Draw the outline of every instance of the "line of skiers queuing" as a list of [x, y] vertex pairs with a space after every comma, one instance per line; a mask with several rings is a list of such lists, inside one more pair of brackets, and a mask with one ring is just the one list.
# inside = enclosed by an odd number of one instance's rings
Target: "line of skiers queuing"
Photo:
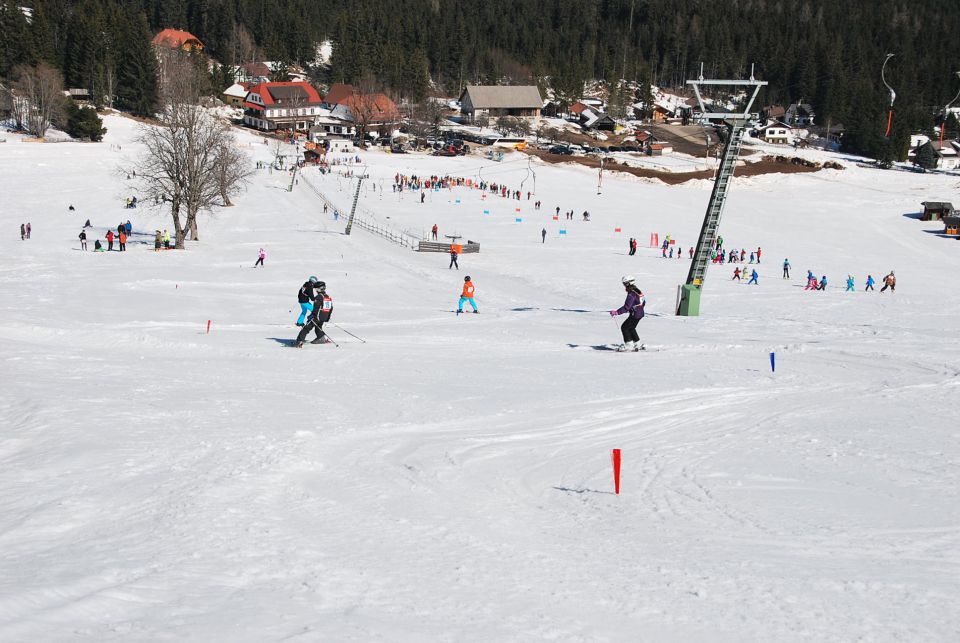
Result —
[[[396, 173], [392, 187], [392, 192], [401, 192], [409, 190], [451, 189], [455, 187], [472, 187], [506, 198], [522, 201], [524, 194], [529, 202], [535, 194], [531, 191], [514, 190], [502, 184], [487, 182], [482, 180], [478, 181], [462, 177], [433, 175], [426, 177]], [[533, 204], [536, 210], [540, 209], [542, 202], [538, 200]], [[559, 205], [556, 210], [559, 216]]]
[[[813, 272], [808, 269], [804, 290], [825, 291], [828, 285], [828, 279], [826, 275], [822, 275], [819, 281]], [[883, 286], [880, 291], [881, 293], [889, 289], [891, 293], [895, 293], [896, 283], [895, 271], [891, 270], [882, 280]], [[845, 283], [845, 288], [844, 292], [856, 292], [854, 276], [848, 274]], [[874, 287], [876, 282], [872, 274], [868, 274], [865, 283], [864, 292], [871, 291], [875, 291]], [[788, 268], [789, 263], [786, 259], [784, 263], [785, 269], [785, 274], [784, 279], [789, 278]]]

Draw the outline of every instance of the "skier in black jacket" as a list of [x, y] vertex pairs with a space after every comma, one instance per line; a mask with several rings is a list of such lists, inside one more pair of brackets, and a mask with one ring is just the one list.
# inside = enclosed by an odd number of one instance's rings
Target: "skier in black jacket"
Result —
[[295, 346], [299, 348], [303, 346], [305, 340], [311, 330], [316, 330], [316, 338], [310, 343], [317, 344], [327, 343], [330, 341], [326, 336], [322, 329], [323, 324], [329, 320], [332, 314], [333, 306], [331, 297], [326, 291], [326, 286], [325, 282], [320, 281], [315, 284], [316, 294], [314, 302], [314, 306], [305, 325], [301, 330], [297, 337]]
[[310, 276], [308, 280], [302, 286], [298, 294], [298, 302], [301, 308], [301, 312], [297, 320], [296, 325], [300, 327], [304, 326], [305, 319], [313, 309], [313, 301], [316, 297], [315, 286], [318, 282], [317, 276]]

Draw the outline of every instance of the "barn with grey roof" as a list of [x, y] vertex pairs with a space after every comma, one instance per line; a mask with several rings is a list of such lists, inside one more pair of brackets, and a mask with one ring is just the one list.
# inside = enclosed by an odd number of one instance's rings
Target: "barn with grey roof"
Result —
[[496, 116], [539, 117], [543, 105], [543, 100], [537, 86], [489, 86], [467, 85], [460, 97], [461, 107], [461, 113], [472, 120], [478, 116]]

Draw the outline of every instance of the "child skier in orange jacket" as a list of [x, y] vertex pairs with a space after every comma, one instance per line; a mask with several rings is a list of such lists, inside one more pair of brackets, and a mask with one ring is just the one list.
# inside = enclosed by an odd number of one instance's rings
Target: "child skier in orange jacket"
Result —
[[473, 309], [474, 314], [479, 312], [474, 299], [475, 288], [469, 275], [464, 278], [464, 283], [459, 302], [457, 313], [463, 312], [463, 306], [464, 302], [469, 302]]

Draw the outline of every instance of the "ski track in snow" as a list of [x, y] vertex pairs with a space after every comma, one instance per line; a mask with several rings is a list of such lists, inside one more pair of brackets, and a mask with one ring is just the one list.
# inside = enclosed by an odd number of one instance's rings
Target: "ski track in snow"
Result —
[[[753, 177], [735, 182], [721, 231], [730, 247], [764, 248], [760, 287], [732, 283], [728, 266], [711, 266], [699, 318], [672, 317], [672, 306], [689, 264], [646, 248], [628, 258], [625, 239], [672, 234], [684, 249], [693, 243], [709, 193], [701, 183], [674, 187], [609, 175], [597, 197], [594, 173], [564, 166], [536, 166], [542, 209], [465, 189], [431, 193], [423, 206], [415, 195], [364, 191], [363, 204], [396, 229], [427, 230], [433, 224], [481, 242], [482, 253], [461, 257], [461, 271], [447, 269], [447, 255], [411, 253], [358, 229], [346, 238], [304, 182], [309, 181], [345, 209], [352, 195], [351, 181], [311, 171], [290, 194], [286, 174], [260, 171], [235, 207], [201, 221], [202, 242], [185, 252], [152, 253], [152, 229], [169, 223], [158, 214], [119, 207], [132, 188], [112, 168], [135, 150], [132, 121], [111, 116], [107, 141], [124, 145], [121, 154], [99, 145], [27, 144], [12, 134], [0, 150], [4, 231], [32, 221], [33, 239], [12, 242], [0, 279], [0, 603], [1, 640], [339, 640], [444, 641], [787, 640], [942, 641], [960, 638], [960, 478], [958, 471], [960, 352], [949, 337], [959, 297], [930, 276], [952, 274], [958, 249], [903, 213], [955, 191], [956, 178], [867, 170]], [[389, 185], [393, 173], [452, 173], [520, 185], [526, 166], [363, 152], [374, 185]], [[296, 289], [310, 273], [327, 281], [335, 302], [334, 322], [368, 341], [364, 345], [331, 324], [328, 332], [340, 345], [281, 350], [295, 335]], [[622, 303], [619, 276], [634, 273], [651, 303], [638, 331], [651, 350], [635, 355], [569, 348], [617, 341], [619, 330], [604, 312]], [[130, 217], [136, 232], [128, 253], [81, 253], [72, 246], [86, 217], [91, 239]], [[898, 294], [841, 293], [844, 275], [881, 277], [893, 267], [901, 281]], [[481, 315], [451, 315], [465, 274], [476, 282]], [[623, 493], [612, 494], [610, 451], [623, 449]], [[592, 211], [592, 222], [550, 220], [554, 206]], [[802, 291], [805, 269], [832, 277], [826, 293]], [[780, 280], [782, 256], [790, 257], [796, 279]], [[256, 161], [270, 152], [241, 132]], [[261, 245], [267, 249], [267, 268], [250, 270]]]

